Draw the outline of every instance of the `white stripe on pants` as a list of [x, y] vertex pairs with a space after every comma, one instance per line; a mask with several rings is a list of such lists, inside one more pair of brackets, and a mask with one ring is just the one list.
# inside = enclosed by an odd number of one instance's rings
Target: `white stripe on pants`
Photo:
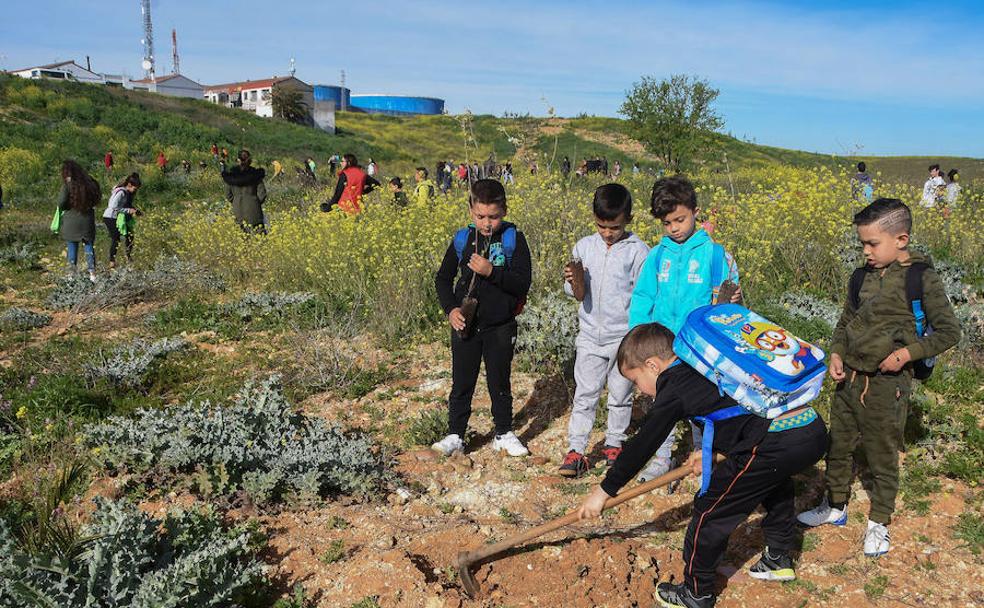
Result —
[[602, 346], [578, 336], [574, 374], [576, 385], [568, 431], [570, 449], [584, 455], [595, 418], [595, 413], [601, 393], [607, 382], [608, 392], [608, 407], [606, 445], [620, 447], [626, 438], [626, 431], [631, 421], [633, 384], [619, 373], [616, 362], [619, 340]]

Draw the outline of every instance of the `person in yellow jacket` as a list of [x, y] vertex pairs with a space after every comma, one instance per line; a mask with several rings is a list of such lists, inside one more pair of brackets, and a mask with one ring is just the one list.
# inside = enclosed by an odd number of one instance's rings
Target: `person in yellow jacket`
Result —
[[277, 179], [282, 175], [283, 171], [283, 166], [280, 161], [276, 159], [272, 161], [273, 175], [271, 179]]
[[415, 202], [423, 204], [429, 203], [435, 198], [436, 192], [436, 186], [434, 182], [428, 178], [428, 172], [426, 168], [422, 167], [417, 167], [415, 176], [417, 184], [413, 196]]

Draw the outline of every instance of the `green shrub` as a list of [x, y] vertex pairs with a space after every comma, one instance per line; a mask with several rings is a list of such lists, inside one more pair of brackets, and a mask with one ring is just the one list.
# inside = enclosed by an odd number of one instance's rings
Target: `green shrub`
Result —
[[224, 529], [219, 518], [209, 511], [180, 511], [169, 514], [162, 520], [151, 517], [127, 502], [113, 502], [96, 498], [97, 509], [90, 523], [82, 529], [83, 545], [76, 554], [67, 556], [31, 555], [17, 546], [6, 524], [0, 520], [0, 605], [18, 608], [41, 606], [127, 606], [149, 608], [153, 606], [226, 606], [247, 600], [266, 585], [253, 534], [245, 528]]
[[103, 424], [91, 425], [84, 432], [87, 442], [95, 449], [97, 461], [114, 471], [127, 471], [144, 474], [158, 483], [184, 481], [204, 494], [227, 495], [241, 491], [259, 505], [291, 497], [309, 499], [341, 493], [369, 497], [391, 478], [377, 449], [369, 437], [327, 426], [324, 421], [293, 412], [283, 396], [278, 377], [272, 377], [259, 385], [247, 384], [231, 406], [192, 403], [163, 410], [139, 410], [134, 418], [113, 417]]
[[984, 547], [984, 518], [978, 513], [970, 512], [966, 512], [959, 515], [959, 519], [957, 524], [954, 529], [954, 537], [965, 542], [967, 546], [974, 555], [980, 555]]
[[406, 446], [429, 446], [443, 438], [448, 433], [448, 413], [446, 407], [424, 410], [413, 419], [404, 433], [404, 442]]
[[0, 329], [19, 331], [23, 331], [40, 328], [49, 324], [52, 318], [48, 315], [38, 313], [25, 309], [17, 307], [12, 307], [0, 314]]
[[116, 387], [137, 388], [142, 386], [146, 374], [155, 363], [169, 354], [187, 347], [189, 343], [181, 337], [165, 338], [154, 342], [150, 342], [137, 338], [127, 345], [119, 348], [108, 356], [100, 355], [100, 361], [86, 365], [85, 373], [90, 382], [94, 383], [101, 379], [106, 380]]

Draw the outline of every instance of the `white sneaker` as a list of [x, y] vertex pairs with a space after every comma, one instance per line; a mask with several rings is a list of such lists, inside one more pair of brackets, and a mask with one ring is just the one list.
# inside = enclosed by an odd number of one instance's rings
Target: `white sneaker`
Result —
[[651, 459], [640, 473], [638, 477], [638, 482], [643, 483], [661, 476], [669, 472], [672, 467], [672, 460], [656, 456]]
[[864, 554], [869, 557], [875, 557], [883, 555], [890, 550], [890, 536], [887, 526], [868, 520], [867, 525], [867, 529], [864, 539]]
[[441, 440], [431, 445], [431, 449], [441, 453], [446, 456], [449, 456], [456, 451], [463, 451], [464, 446], [461, 437], [456, 434], [449, 434]]
[[97, 276], [95, 272], [90, 270], [89, 275], [89, 279], [92, 283], [96, 283], [97, 281]]
[[498, 451], [505, 450], [509, 456], [516, 457], [529, 455], [529, 451], [520, 441], [514, 433], [510, 431], [504, 435], [496, 436], [493, 441], [493, 450]]
[[797, 515], [797, 520], [802, 524], [809, 527], [814, 527], [826, 524], [830, 524], [838, 526], [845, 526], [847, 522], [847, 517], [846, 508], [843, 510], [834, 508], [830, 506], [826, 497], [822, 501], [820, 505], [811, 510], [805, 511]]

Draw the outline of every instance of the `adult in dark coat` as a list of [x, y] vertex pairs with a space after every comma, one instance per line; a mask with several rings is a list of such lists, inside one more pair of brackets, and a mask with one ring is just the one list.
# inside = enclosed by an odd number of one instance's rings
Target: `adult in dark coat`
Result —
[[226, 198], [231, 203], [235, 220], [244, 230], [252, 232], [265, 232], [262, 206], [265, 201], [267, 194], [264, 182], [265, 172], [263, 168], [255, 168], [251, 166], [251, 156], [248, 150], [242, 149], [238, 155], [239, 165], [221, 173], [226, 186]]
[[95, 283], [95, 253], [94, 249], [95, 229], [95, 219], [94, 208], [101, 201], [100, 185], [73, 160], [64, 160], [62, 167], [62, 175], [63, 185], [59, 196], [58, 209], [62, 212], [59, 230], [60, 235], [66, 242], [68, 261], [73, 272], [77, 265], [79, 243], [83, 244], [87, 259], [87, 263], [90, 279]]

